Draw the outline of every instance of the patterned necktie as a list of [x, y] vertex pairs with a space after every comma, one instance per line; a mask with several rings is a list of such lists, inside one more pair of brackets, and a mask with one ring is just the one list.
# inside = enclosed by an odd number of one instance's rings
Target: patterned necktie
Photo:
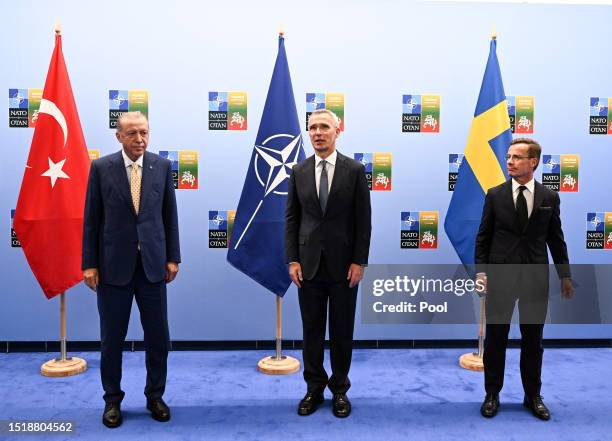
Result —
[[138, 171], [138, 166], [135, 162], [131, 166], [130, 183], [132, 199], [133, 205], [137, 215], [139, 211], [140, 202], [141, 190], [141, 177]]
[[319, 199], [321, 208], [324, 214], [325, 212], [326, 206], [328, 199], [329, 194], [328, 177], [326, 166], [326, 160], [322, 160], [321, 163], [322, 168], [319, 185]]
[[517, 196], [516, 205], [516, 209], [518, 216], [522, 232], [524, 230], [527, 224], [528, 220], [528, 213], [527, 202], [525, 197], [523, 193], [527, 188], [526, 186], [519, 186], [519, 193]]

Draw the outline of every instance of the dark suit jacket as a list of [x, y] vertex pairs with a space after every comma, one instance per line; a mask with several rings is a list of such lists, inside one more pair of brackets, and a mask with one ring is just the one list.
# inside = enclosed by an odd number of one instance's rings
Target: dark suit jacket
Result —
[[325, 214], [321, 209], [315, 184], [315, 160], [314, 155], [294, 166], [289, 182], [289, 186], [286, 210], [286, 262], [300, 262], [303, 276], [308, 281], [316, 275], [323, 253], [330, 276], [336, 281], [346, 280], [348, 269], [351, 263], [367, 264], [368, 260], [371, 231], [371, 218], [370, 195], [363, 165], [357, 161], [338, 153]]
[[547, 245], [555, 264], [559, 277], [570, 277], [568, 253], [561, 226], [560, 213], [560, 200], [558, 194], [535, 181], [533, 210], [525, 229], [521, 230], [512, 195], [512, 181], [508, 180], [504, 183], [489, 190], [486, 195], [481, 222], [475, 245], [475, 261], [478, 272], [487, 272], [487, 264], [543, 264], [542, 267], [549, 263]]
[[85, 206], [84, 223], [82, 268], [98, 268], [102, 283], [114, 285], [124, 285], [130, 282], [134, 273], [138, 252], [138, 243], [146, 277], [151, 282], [158, 282], [164, 279], [166, 274], [166, 262], [180, 262], [179, 234], [176, 200], [170, 161], [150, 152], [144, 152], [142, 172], [141, 201], [138, 216], [133, 207], [131, 193], [123, 157], [120, 151], [94, 161], [91, 165]]

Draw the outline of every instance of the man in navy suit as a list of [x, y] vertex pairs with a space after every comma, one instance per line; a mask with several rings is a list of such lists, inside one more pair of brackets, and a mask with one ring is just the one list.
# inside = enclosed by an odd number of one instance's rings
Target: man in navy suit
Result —
[[511, 319], [515, 304], [518, 300], [521, 341], [520, 370], [525, 394], [523, 404], [537, 417], [543, 420], [550, 420], [550, 412], [541, 397], [542, 340], [544, 324], [547, 315], [549, 282], [548, 261], [549, 249], [561, 282], [562, 297], [571, 298], [574, 293], [570, 272], [567, 248], [561, 225], [559, 195], [536, 181], [533, 176], [541, 155], [541, 147], [536, 141], [526, 138], [517, 138], [512, 141], [506, 156], [508, 173], [511, 179], [487, 192], [480, 226], [475, 245], [475, 261], [478, 273], [479, 285], [486, 294], [486, 335], [483, 360], [484, 366], [486, 397], [481, 407], [481, 414], [486, 417], [495, 417], [499, 407], [499, 393], [503, 386], [506, 350]]
[[123, 147], [121, 151], [96, 160], [91, 164], [84, 217], [82, 269], [85, 283], [97, 293], [101, 332], [101, 375], [106, 406], [103, 415], [103, 423], [109, 428], [118, 427], [122, 421], [120, 405], [124, 395], [120, 385], [122, 372], [122, 353], [128, 326], [132, 302], [135, 296], [140, 313], [145, 342], [147, 377], [144, 393], [153, 418], [159, 421], [169, 421], [171, 412], [162, 398], [165, 389], [169, 340], [167, 317], [166, 285], [176, 277], [180, 256], [177, 208], [170, 161], [146, 151], [149, 137], [149, 125], [146, 117], [139, 112], [128, 112], [121, 115], [117, 123], [116, 137]]
[[[363, 164], [341, 154], [336, 149], [336, 140], [340, 133], [339, 120], [333, 112], [322, 108], [312, 113], [308, 119], [309, 136], [316, 154], [294, 166], [289, 182], [286, 211], [286, 255], [291, 279], [297, 285], [303, 326], [303, 344], [304, 378], [307, 384], [307, 393], [298, 405], [298, 414], [304, 416], [312, 414], [324, 400], [324, 389], [328, 386], [333, 394], [332, 405], [333, 414], [341, 419], [351, 414], [351, 404], [346, 394], [350, 387], [349, 373], [351, 362], [355, 311], [358, 286], [368, 261], [371, 232], [371, 213], [370, 196]], [[324, 368], [324, 344], [328, 311], [329, 319], [330, 354], [332, 373], [330, 378]]]

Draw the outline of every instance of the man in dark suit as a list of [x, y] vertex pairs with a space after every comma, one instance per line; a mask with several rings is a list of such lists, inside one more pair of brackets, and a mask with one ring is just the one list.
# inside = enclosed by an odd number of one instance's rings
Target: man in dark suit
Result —
[[503, 385], [505, 357], [511, 318], [515, 304], [518, 299], [521, 342], [520, 371], [525, 395], [523, 403], [537, 417], [544, 420], [550, 419], [550, 412], [543, 402], [541, 397], [542, 335], [548, 307], [548, 246], [561, 282], [562, 297], [573, 297], [573, 288], [570, 277], [568, 253], [561, 226], [560, 213], [560, 200], [558, 194], [534, 180], [533, 175], [541, 157], [541, 147], [535, 140], [519, 138], [512, 141], [506, 156], [508, 173], [511, 179], [487, 192], [480, 226], [475, 245], [475, 260], [478, 272], [477, 281], [486, 295], [486, 335], [484, 351], [484, 366], [486, 397], [481, 407], [481, 414], [486, 417], [495, 417], [499, 407], [499, 394]]
[[170, 420], [170, 411], [162, 398], [165, 389], [169, 340], [167, 317], [166, 286], [177, 275], [180, 256], [177, 209], [170, 162], [152, 153], [146, 152], [149, 136], [149, 126], [146, 117], [139, 112], [127, 112], [118, 119], [116, 137], [123, 147], [121, 151], [96, 160], [91, 164], [84, 216], [83, 251], [82, 266], [85, 283], [97, 293], [101, 332], [101, 376], [106, 406], [103, 415], [103, 423], [108, 427], [118, 427], [122, 421], [120, 406], [124, 394], [120, 386], [122, 371], [122, 353], [128, 326], [132, 302], [134, 295], [139, 308], [145, 341], [147, 377], [145, 392], [148, 408], [156, 421]]
[[[351, 411], [351, 404], [346, 394], [350, 386], [348, 375], [351, 361], [357, 286], [363, 275], [363, 269], [368, 260], [371, 230], [371, 216], [370, 197], [363, 164], [336, 152], [335, 145], [340, 132], [338, 117], [330, 110], [317, 110], [310, 115], [308, 125], [310, 139], [316, 154], [294, 166], [290, 179], [286, 211], [286, 255], [291, 279], [298, 287], [300, 309], [303, 323], [303, 346], [304, 378], [307, 384], [307, 393], [298, 406], [298, 415], [310, 415], [323, 401], [323, 391], [327, 385], [333, 394], [332, 410], [336, 417], [347, 417]], [[323, 365], [328, 303], [329, 301], [329, 328], [332, 377], [328, 377]]]

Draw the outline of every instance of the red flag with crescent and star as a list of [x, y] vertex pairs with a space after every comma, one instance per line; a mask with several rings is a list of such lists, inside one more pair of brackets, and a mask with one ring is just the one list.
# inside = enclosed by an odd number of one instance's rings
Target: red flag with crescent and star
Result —
[[62, 41], [59, 32], [55, 37], [55, 45], [45, 84], [16, 208], [13, 226], [29, 264], [45, 295], [50, 298], [62, 293], [82, 280], [81, 262], [84, 203], [90, 164], [88, 153], [62, 52]]

